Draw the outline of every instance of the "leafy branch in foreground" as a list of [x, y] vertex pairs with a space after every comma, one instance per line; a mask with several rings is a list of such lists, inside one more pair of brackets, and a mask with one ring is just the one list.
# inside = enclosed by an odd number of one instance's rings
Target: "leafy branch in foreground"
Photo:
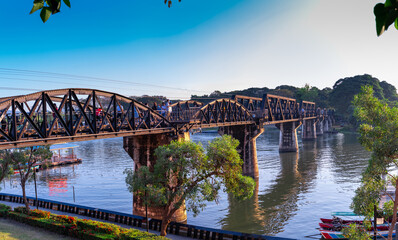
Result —
[[[61, 0], [34, 0], [32, 10], [31, 8], [30, 14], [31, 14], [39, 10], [41, 10], [40, 12], [40, 16], [44, 24], [47, 20], [48, 20], [50, 16], [59, 12], [60, 12], [61, 6], [62, 5]], [[70, 1], [68, 0], [62, 0], [64, 4], [70, 8], [71, 6]]]
[[380, 3], [376, 4], [374, 8], [374, 12], [376, 23], [376, 27], [377, 35], [379, 36], [385, 31], [389, 28], [390, 25], [394, 24], [395, 28], [398, 29], [398, 0], [386, 0], [385, 3]]

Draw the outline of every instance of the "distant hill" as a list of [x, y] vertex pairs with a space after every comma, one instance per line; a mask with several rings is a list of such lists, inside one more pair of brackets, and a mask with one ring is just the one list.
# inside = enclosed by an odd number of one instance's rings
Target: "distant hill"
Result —
[[320, 89], [306, 85], [300, 88], [287, 85], [283, 85], [279, 86], [274, 89], [270, 89], [266, 87], [262, 88], [250, 88], [243, 90], [236, 90], [229, 92], [225, 92], [215, 91], [209, 95], [198, 96], [193, 94], [190, 99], [206, 102], [220, 98], [229, 98], [233, 95], [242, 95], [256, 97], [261, 97], [265, 94], [273, 94], [297, 99], [300, 103], [303, 100], [316, 102], [317, 106], [323, 108], [332, 108], [336, 110], [336, 114], [342, 122], [349, 122], [355, 125], [356, 121], [353, 117], [353, 107], [351, 103], [355, 94], [359, 93], [361, 86], [370, 85], [374, 88], [376, 96], [380, 99], [390, 103], [398, 101], [397, 89], [393, 85], [375, 78], [368, 74], [367, 74], [340, 79], [334, 84], [333, 88], [328, 88]]

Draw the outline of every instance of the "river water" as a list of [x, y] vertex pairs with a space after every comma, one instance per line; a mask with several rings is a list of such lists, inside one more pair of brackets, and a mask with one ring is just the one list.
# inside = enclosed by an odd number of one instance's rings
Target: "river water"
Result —
[[[359, 183], [362, 170], [366, 167], [370, 154], [361, 147], [357, 140], [358, 134], [326, 134], [313, 141], [302, 142], [299, 137], [299, 153], [279, 153], [278, 148], [279, 131], [273, 127], [267, 127], [265, 132], [257, 139], [257, 150], [260, 176], [257, 190], [253, 198], [246, 201], [240, 202], [222, 192], [219, 203], [209, 202], [205, 210], [195, 217], [188, 212], [188, 223], [202, 226], [249, 233], [272, 235], [291, 238], [310, 239], [306, 236], [312, 236], [319, 239], [318, 223], [320, 217], [330, 217], [330, 213], [334, 211], [350, 211], [349, 206], [355, 190]], [[75, 203], [83, 205], [129, 213], [132, 213], [132, 195], [128, 192], [125, 182], [124, 168], [133, 167], [133, 161], [124, 150], [122, 138], [116, 138], [74, 143], [79, 146], [75, 149], [76, 155], [83, 160], [82, 164], [61, 167], [39, 172], [38, 176], [38, 197], [73, 203], [73, 187], [75, 192]], [[17, 178], [12, 177], [1, 184], [2, 192], [21, 194], [21, 190]], [[191, 141], [206, 143], [219, 135], [215, 132], [191, 135]], [[34, 185], [31, 181], [27, 187], [27, 195], [34, 197]]]

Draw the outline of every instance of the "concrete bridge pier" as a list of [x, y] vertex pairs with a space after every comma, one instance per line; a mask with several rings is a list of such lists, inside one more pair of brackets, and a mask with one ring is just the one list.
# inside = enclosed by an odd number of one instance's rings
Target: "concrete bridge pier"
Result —
[[299, 122], [289, 122], [285, 123], [277, 124], [276, 127], [280, 130], [279, 147], [279, 152], [298, 152], [299, 149], [298, 145], [297, 132], [297, 128], [302, 124]]
[[319, 119], [316, 123], [316, 135], [323, 135], [324, 131], [324, 126], [323, 128], [324, 122], [326, 120]]
[[256, 141], [257, 137], [261, 135], [264, 131], [264, 127], [261, 125], [238, 125], [234, 126], [220, 127], [219, 130], [219, 134], [222, 135], [226, 134], [231, 136], [239, 141], [238, 150], [243, 160], [243, 174], [251, 177], [255, 179], [259, 179], [259, 173], [257, 155], [256, 145]]
[[[123, 146], [125, 150], [130, 156], [134, 161], [134, 167], [135, 171], [142, 166], [147, 166], [151, 170], [153, 170], [153, 167], [156, 162], [154, 154], [155, 149], [160, 146], [168, 144], [173, 140], [190, 141], [190, 136], [188, 132], [184, 133], [175, 135], [170, 133], [145, 135], [126, 137], [123, 138]], [[133, 214], [145, 217], [145, 205], [143, 200], [136, 195], [138, 194], [133, 194]], [[185, 206], [182, 206], [174, 215], [172, 221], [181, 222], [186, 222], [187, 216]], [[148, 207], [148, 218], [162, 219], [162, 210], [158, 207]]]
[[302, 140], [313, 140], [317, 138], [316, 133], [316, 119], [311, 119], [307, 120], [303, 120], [302, 135]]

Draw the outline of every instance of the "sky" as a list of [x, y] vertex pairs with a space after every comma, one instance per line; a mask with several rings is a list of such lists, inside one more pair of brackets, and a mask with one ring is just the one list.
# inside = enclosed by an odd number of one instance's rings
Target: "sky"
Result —
[[2, 3], [0, 18], [1, 35], [0, 42], [0, 97], [26, 94], [39, 91], [64, 88], [87, 88], [104, 90], [128, 96], [153, 95], [164, 95], [171, 99], [188, 99], [192, 94], [203, 95], [218, 90], [222, 92], [253, 87], [263, 87], [274, 88], [280, 85], [292, 85], [300, 88], [307, 84], [321, 88], [332, 87], [338, 79], [367, 73], [398, 87], [398, 81], [395, 61], [398, 54], [398, 32], [393, 26], [380, 37], [376, 36], [373, 10], [376, 0], [225, 0], [190, 0], [174, 1], [170, 9], [161, 0], [80, 1], [72, 0], [70, 9], [63, 5], [60, 13], [51, 16], [47, 23], [42, 23], [38, 12], [29, 15], [33, 0], [22, 0], [15, 4], [12, 0]]

